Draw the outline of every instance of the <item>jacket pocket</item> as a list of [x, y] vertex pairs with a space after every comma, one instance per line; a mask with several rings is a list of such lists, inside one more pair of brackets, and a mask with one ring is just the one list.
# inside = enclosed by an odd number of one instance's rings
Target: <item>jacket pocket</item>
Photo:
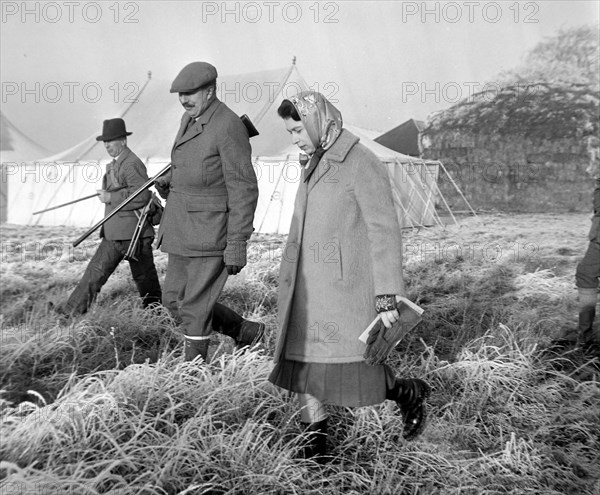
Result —
[[198, 251], [220, 251], [226, 248], [226, 240], [228, 216], [228, 209], [226, 197], [205, 196], [207, 197], [194, 197], [186, 199], [186, 236], [189, 240], [187, 248]]

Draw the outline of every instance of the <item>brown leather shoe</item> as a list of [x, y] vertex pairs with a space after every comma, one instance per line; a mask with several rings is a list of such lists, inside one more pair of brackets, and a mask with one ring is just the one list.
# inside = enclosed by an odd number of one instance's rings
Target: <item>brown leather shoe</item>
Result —
[[262, 340], [266, 327], [264, 323], [260, 322], [256, 322], [248, 320], [244, 320], [241, 324], [236, 339], [236, 347], [240, 349], [247, 346], [251, 347], [258, 343]]

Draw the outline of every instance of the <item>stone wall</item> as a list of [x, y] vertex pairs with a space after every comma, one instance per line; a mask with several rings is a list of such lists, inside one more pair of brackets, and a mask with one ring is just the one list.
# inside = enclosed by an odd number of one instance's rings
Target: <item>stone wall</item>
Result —
[[[421, 135], [422, 158], [440, 160], [474, 209], [482, 211], [539, 212], [580, 212], [591, 211], [594, 182], [585, 171], [591, 160], [585, 142], [565, 139], [552, 141], [511, 136], [500, 137], [462, 134], [453, 130]], [[450, 207], [456, 210], [468, 209], [445, 172], [440, 171], [438, 184]]]

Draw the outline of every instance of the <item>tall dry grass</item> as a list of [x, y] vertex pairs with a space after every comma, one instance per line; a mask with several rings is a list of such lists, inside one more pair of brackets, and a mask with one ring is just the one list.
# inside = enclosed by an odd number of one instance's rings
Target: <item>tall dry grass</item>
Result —
[[[256, 238], [251, 246], [250, 263], [241, 276], [229, 278], [223, 299], [246, 316], [268, 323], [268, 337], [264, 347], [235, 353], [230, 339], [216, 335], [211, 343], [211, 365], [182, 362], [178, 330], [166, 312], [148, 313], [141, 309], [125, 266], [120, 268], [89, 315], [64, 323], [47, 311], [45, 302], [66, 296], [85, 266], [85, 258], [73, 261], [62, 257], [51, 265], [24, 260], [13, 252], [3, 263], [2, 340], [0, 359], [2, 442], [0, 449], [0, 493], [155, 494], [247, 493], [300, 494], [597, 494], [600, 490], [600, 397], [598, 359], [575, 351], [562, 354], [549, 351], [548, 342], [576, 321], [572, 276], [578, 256], [585, 248], [584, 215], [469, 219], [457, 227], [406, 232], [404, 253], [409, 295], [427, 310], [426, 323], [400, 345], [389, 361], [399, 376], [423, 377], [433, 385], [428, 428], [418, 440], [409, 444], [402, 439], [402, 419], [391, 403], [361, 409], [332, 408], [329, 446], [333, 461], [324, 467], [296, 457], [302, 439], [295, 399], [267, 382], [274, 342], [277, 272], [284, 238]], [[33, 235], [54, 240], [78, 234], [36, 228]], [[164, 275], [166, 259], [157, 253], [159, 272]], [[436, 254], [435, 242], [447, 246]]]

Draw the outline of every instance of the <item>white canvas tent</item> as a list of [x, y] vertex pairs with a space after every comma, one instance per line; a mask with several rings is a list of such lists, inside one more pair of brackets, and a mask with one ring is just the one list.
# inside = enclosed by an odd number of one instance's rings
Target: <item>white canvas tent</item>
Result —
[[[276, 112], [279, 102], [308, 87], [294, 63], [290, 67], [278, 70], [219, 77], [217, 83], [218, 95], [235, 113], [248, 115], [260, 132], [259, 136], [252, 138], [253, 160], [259, 183], [259, 202], [255, 217], [255, 230], [264, 233], [287, 233], [289, 226], [300, 173], [298, 150], [291, 142], [289, 136]], [[8, 222], [20, 224], [91, 226], [102, 218], [104, 206], [93, 198], [70, 206], [38, 215], [31, 213], [92, 194], [99, 188], [105, 165], [109, 158], [102, 144], [95, 141], [98, 132], [70, 149], [37, 161], [37, 174], [17, 174], [9, 179], [16, 184], [11, 189], [9, 203], [20, 207], [8, 209]], [[128, 131], [133, 133], [128, 139], [129, 146], [147, 164], [149, 175], [154, 175], [170, 162], [170, 151], [183, 112], [176, 95], [169, 93], [170, 80], [153, 80], [149, 78], [135, 102], [128, 106], [120, 115], [125, 119]], [[438, 162], [426, 162], [395, 152], [370, 139], [379, 134], [345, 123], [344, 127], [354, 133], [387, 165], [396, 201], [399, 221], [404, 226], [429, 225], [439, 222], [434, 206], [438, 193], [437, 184]]]
[[48, 154], [48, 150], [33, 140], [14, 125], [5, 115], [0, 112], [0, 160], [2, 164], [2, 176], [0, 184], [0, 221], [6, 221], [7, 217], [8, 177], [12, 174], [16, 174], [20, 169], [20, 165], [29, 161], [37, 159]]

